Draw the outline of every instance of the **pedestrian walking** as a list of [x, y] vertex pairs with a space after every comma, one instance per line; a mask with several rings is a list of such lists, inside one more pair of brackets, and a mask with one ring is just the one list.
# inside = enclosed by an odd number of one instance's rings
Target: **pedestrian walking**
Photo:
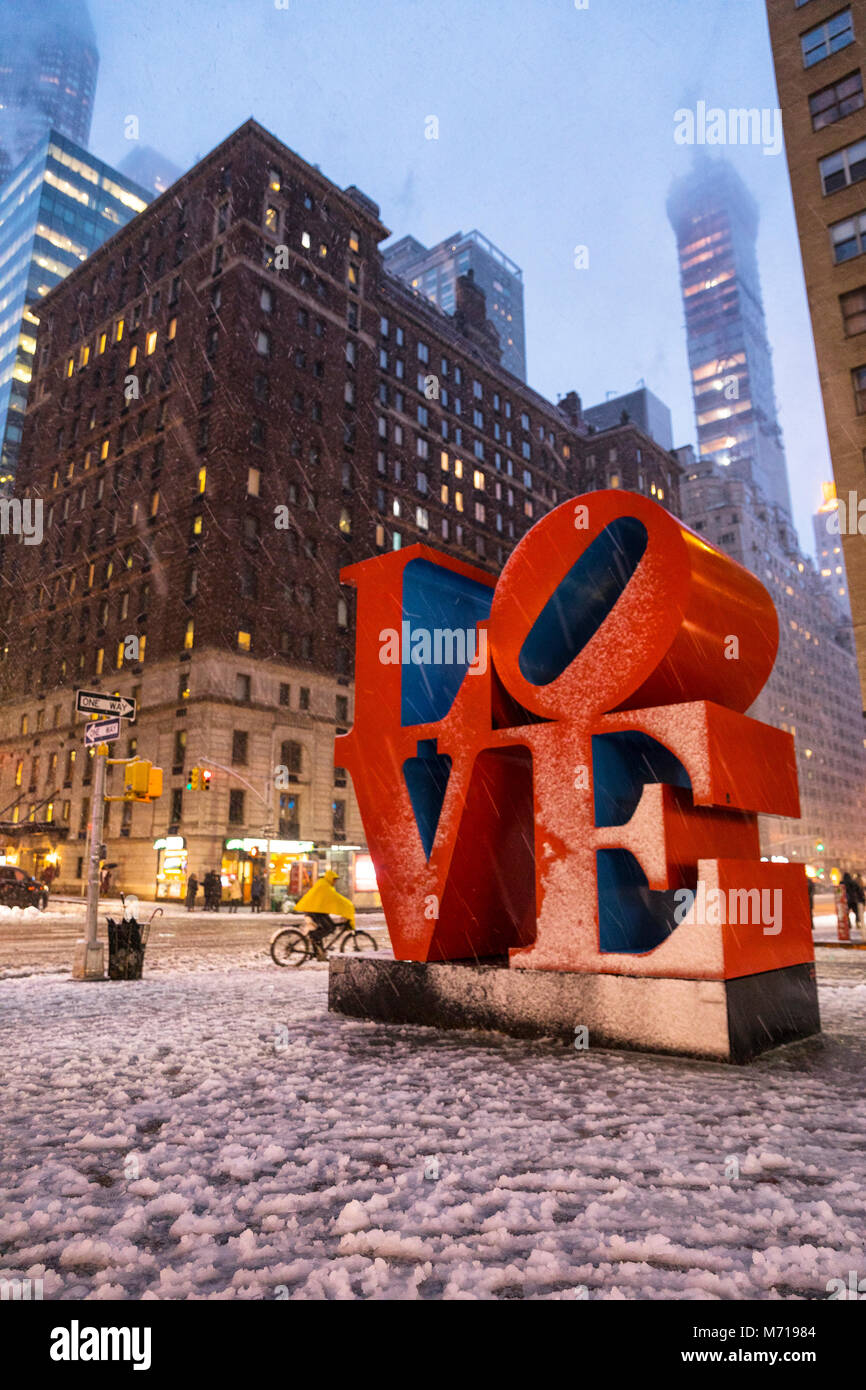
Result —
[[[841, 885], [844, 895], [850, 924], [852, 913], [856, 922], [859, 926], [859, 921], [857, 912], [860, 889], [854, 876], [849, 870], [842, 875]], [[862, 904], [861, 906], [861, 920], [862, 918]]]
[[198, 890], [199, 883], [195, 874], [191, 874], [188, 879], [185, 900], [187, 911], [192, 911], [194, 908], [196, 895]]
[[213, 870], [209, 870], [205, 875], [203, 882], [204, 906], [205, 910], [212, 911], [217, 908], [217, 904], [215, 894], [215, 886], [219, 881]]
[[863, 873], [856, 873], [853, 877], [858, 891], [856, 895], [856, 903], [855, 910], [858, 921], [858, 929], [861, 936], [863, 933], [863, 906], [866, 902], [866, 884], [863, 884]]
[[261, 874], [257, 873], [253, 878], [251, 886], [251, 906], [253, 912], [261, 912], [264, 895], [264, 880]]

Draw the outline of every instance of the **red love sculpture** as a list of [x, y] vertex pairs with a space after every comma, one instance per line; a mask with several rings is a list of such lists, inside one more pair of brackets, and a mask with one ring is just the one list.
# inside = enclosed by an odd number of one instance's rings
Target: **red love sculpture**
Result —
[[761, 863], [756, 814], [800, 815], [792, 736], [745, 716], [771, 671], [779, 638], [774, 604], [761, 583], [658, 505], [639, 495], [610, 489], [566, 502], [537, 523], [513, 552], [499, 579], [421, 544], [351, 566], [341, 576], [358, 590], [355, 719], [351, 732], [336, 740], [335, 762], [351, 772], [395, 953], [401, 960], [440, 961], [509, 955], [511, 968], [725, 979], [812, 961], [811, 922], [802, 867]]

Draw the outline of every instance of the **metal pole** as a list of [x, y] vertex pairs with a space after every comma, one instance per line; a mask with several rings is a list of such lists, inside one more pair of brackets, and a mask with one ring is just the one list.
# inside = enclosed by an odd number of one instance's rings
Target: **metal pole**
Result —
[[265, 911], [270, 911], [270, 883], [271, 861], [271, 819], [273, 811], [272, 793], [270, 793], [270, 778], [266, 777], [265, 782], [266, 823], [264, 829], [266, 836], [266, 852], [264, 876], [264, 893]]
[[105, 779], [106, 765], [109, 749], [107, 744], [100, 744], [97, 748], [95, 757], [96, 763], [92, 798], [86, 909], [86, 937], [81, 961], [76, 960], [73, 970], [74, 977], [88, 980], [103, 979], [105, 974], [104, 957], [104, 945], [98, 939], [99, 862], [103, 828]]

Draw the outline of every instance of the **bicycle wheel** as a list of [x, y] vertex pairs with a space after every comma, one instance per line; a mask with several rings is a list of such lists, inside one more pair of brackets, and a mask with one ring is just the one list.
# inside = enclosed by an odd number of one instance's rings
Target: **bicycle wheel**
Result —
[[310, 955], [310, 948], [306, 936], [296, 928], [278, 933], [271, 942], [270, 951], [273, 960], [277, 965], [285, 967], [300, 967]]
[[340, 946], [341, 953], [348, 953], [377, 950], [378, 946], [373, 937], [364, 931], [349, 932], [345, 934]]

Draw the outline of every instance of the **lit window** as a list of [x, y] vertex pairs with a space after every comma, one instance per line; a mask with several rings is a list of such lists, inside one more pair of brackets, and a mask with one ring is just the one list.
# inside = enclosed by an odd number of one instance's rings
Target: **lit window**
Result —
[[460, 491], [455, 491], [454, 500], [457, 511], [462, 512], [463, 510], [463, 495]]
[[103, 461], [108, 457], [109, 447], [109, 441], [107, 438], [102, 441], [100, 448], [100, 460]]
[[203, 530], [203, 516], [199, 514], [194, 517], [192, 529], [192, 534], [195, 536], [201, 535]]
[[130, 349], [128, 361], [128, 365], [132, 367], [136, 366], [138, 350], [137, 345], [133, 345]]
[[119, 670], [123, 666], [125, 645], [123, 640], [120, 640], [118, 644], [117, 651], [116, 665]]
[[349, 249], [352, 251], [357, 253], [359, 250], [359, 234], [357, 230], [351, 229], [349, 237]]
[[250, 468], [248, 472], [247, 494], [253, 496], [258, 496], [260, 488], [260, 471], [255, 468]]
[[447, 505], [449, 501], [449, 489], [447, 484], [442, 484], [440, 490], [440, 498], [443, 504]]
[[95, 671], [96, 675], [101, 675], [103, 671], [104, 657], [104, 648], [98, 648], [96, 656]]
[[207, 468], [203, 466], [198, 470], [198, 491], [201, 495], [205, 492], [206, 488]]
[[66, 369], [66, 374], [67, 378], [72, 377], [74, 370], [74, 358], [70, 357], [67, 362]]
[[304, 249], [310, 249], [311, 243], [310, 233], [304, 231], [301, 235], [301, 244]]
[[194, 620], [190, 619], [186, 625], [184, 640], [184, 650], [192, 650], [194, 643]]
[[114, 331], [114, 342], [117, 343], [121, 341], [123, 336], [125, 320], [121, 318], [116, 321]]
[[463, 461], [457, 458], [454, 463], [454, 474], [456, 478], [463, 478]]
[[251, 650], [251, 633], [242, 629], [237, 632], [237, 645], [240, 650], [247, 651]]
[[475, 489], [480, 490], [484, 490], [485, 486], [485, 475], [479, 470], [475, 470], [473, 474], [473, 481]]
[[155, 329], [148, 332], [146, 336], [146, 355], [152, 355], [156, 347], [158, 333]]
[[350, 512], [345, 507], [341, 511], [338, 525], [341, 533], [345, 535], [350, 535], [352, 528]]
[[177, 322], [177, 318], [173, 318], [168, 322], [167, 335], [168, 341], [174, 341], [176, 334]]

